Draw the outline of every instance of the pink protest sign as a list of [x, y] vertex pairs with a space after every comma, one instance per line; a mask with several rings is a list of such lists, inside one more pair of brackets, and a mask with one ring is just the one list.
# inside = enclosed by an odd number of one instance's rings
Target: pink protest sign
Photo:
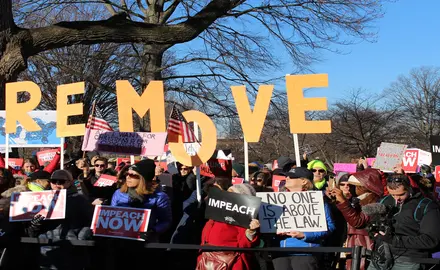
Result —
[[35, 215], [39, 214], [49, 219], [65, 219], [66, 195], [66, 190], [64, 189], [57, 191], [49, 190], [51, 191], [27, 192], [13, 193], [11, 197], [11, 203], [9, 217], [10, 222], [27, 221], [31, 220]]
[[130, 155], [153, 156], [162, 155], [163, 153], [167, 133], [128, 132], [113, 132], [98, 130], [88, 130], [84, 138], [82, 149], [84, 151], [96, 151], [115, 153]]
[[140, 237], [140, 232], [147, 232], [151, 210], [146, 209], [119, 207], [96, 205], [91, 227], [91, 228], [95, 236], [101, 236], [114, 238], [129, 239], [143, 241]]
[[374, 161], [375, 163], [376, 158], [368, 158], [366, 159], [367, 161], [368, 166], [373, 166]]
[[347, 163], [334, 163], [334, 171], [336, 175], [339, 172], [345, 172], [352, 173], [356, 172], [356, 170], [357, 164]]

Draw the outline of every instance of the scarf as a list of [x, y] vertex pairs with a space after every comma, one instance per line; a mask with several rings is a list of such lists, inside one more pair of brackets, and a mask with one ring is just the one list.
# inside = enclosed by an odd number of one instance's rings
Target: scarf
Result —
[[45, 190], [43, 186], [39, 184], [34, 182], [29, 182], [27, 186], [29, 190], [34, 192], [37, 191], [43, 191]]
[[140, 195], [136, 192], [136, 188], [128, 188], [128, 193], [130, 200], [130, 205], [133, 207], [138, 208], [142, 208], [143, 204], [144, 204], [145, 198], [144, 196]]
[[315, 186], [318, 190], [322, 190], [326, 183], [326, 179], [324, 178], [323, 180], [319, 182], [315, 182], [314, 184]]

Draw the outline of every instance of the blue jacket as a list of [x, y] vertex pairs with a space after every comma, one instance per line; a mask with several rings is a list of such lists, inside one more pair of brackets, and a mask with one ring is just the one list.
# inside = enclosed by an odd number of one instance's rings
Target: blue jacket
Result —
[[[325, 237], [326, 237], [335, 231], [335, 226], [331, 214], [330, 208], [327, 203], [324, 203], [324, 208], [326, 217], [327, 227], [327, 231], [321, 232], [304, 232], [305, 237], [303, 239], [299, 239], [290, 237], [280, 241], [280, 247], [319, 247], [322, 243]], [[298, 253], [294, 255], [299, 255]]]
[[[151, 215], [149, 221], [148, 230], [152, 229], [156, 232], [160, 234], [166, 232], [169, 227], [171, 226], [172, 218], [171, 206], [169, 198], [165, 193], [159, 190], [157, 190], [153, 193], [145, 196], [143, 208], [146, 209], [151, 209]], [[114, 194], [112, 198], [111, 206], [126, 207], [131, 207], [131, 200], [128, 193], [123, 193], [118, 189]]]

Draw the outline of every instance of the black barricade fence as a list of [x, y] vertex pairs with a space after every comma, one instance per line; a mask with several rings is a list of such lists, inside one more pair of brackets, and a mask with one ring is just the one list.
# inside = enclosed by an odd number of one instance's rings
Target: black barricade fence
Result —
[[[171, 251], [190, 250], [207, 251], [225, 251], [248, 252], [279, 252], [292, 254], [296, 253], [300, 254], [309, 253], [327, 253], [346, 252], [352, 259], [351, 270], [360, 270], [361, 258], [371, 255], [372, 252], [361, 246], [356, 246], [352, 248], [340, 247], [334, 247], [292, 248], [275, 247], [257, 248], [242, 248], [218, 246], [207, 246], [183, 244], [153, 243], [148, 243], [136, 242], [146, 249], [155, 249]], [[0, 259], [0, 266], [3, 259], [4, 250], [7, 250], [10, 245], [25, 244], [33, 244], [43, 246], [57, 246], [61, 248], [65, 246], [72, 246], [88, 248], [101, 247], [103, 241], [83, 240], [67, 240], [53, 241], [49, 239], [23, 237], [14, 241], [0, 241], [0, 248], [4, 249]], [[430, 265], [440, 264], [440, 259], [428, 258], [411, 258], [411, 262]], [[118, 247], [129, 245], [134, 241], [122, 241], [123, 245]]]

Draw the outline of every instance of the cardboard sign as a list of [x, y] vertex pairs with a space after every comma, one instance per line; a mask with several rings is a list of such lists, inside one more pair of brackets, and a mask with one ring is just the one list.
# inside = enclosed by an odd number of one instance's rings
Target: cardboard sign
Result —
[[200, 174], [203, 176], [209, 177], [224, 176], [230, 177], [232, 174], [232, 162], [231, 160], [227, 160], [217, 159], [211, 158], [213, 159], [208, 160], [208, 162], [200, 166]]
[[104, 174], [102, 174], [95, 183], [94, 186], [97, 187], [104, 187], [111, 186], [117, 182], [117, 177], [115, 176]]
[[356, 172], [357, 164], [349, 163], [334, 163], [334, 169], [333, 169], [335, 174], [339, 174], [337, 173], [342, 172], [354, 173]]
[[147, 209], [120, 207], [97, 205], [94, 212], [91, 228], [95, 236], [101, 236], [105, 237], [127, 239], [143, 241], [140, 237], [140, 232], [146, 232], [148, 228], [149, 218], [150, 220], [151, 210]]
[[327, 225], [324, 207], [323, 195], [321, 191], [305, 191], [301, 192], [267, 192], [257, 193], [257, 196], [261, 198], [262, 202], [259, 213], [260, 229], [261, 233], [274, 233], [295, 231], [306, 232], [312, 232], [327, 231]]
[[211, 188], [209, 191], [208, 200], [205, 213], [205, 218], [238, 226], [249, 228], [250, 220], [257, 218], [261, 202], [261, 199], [257, 197], [239, 194], [220, 190], [216, 188]]
[[9, 158], [8, 161], [8, 165], [14, 169], [15, 170], [20, 170], [23, 164], [24, 159], [22, 158]]
[[11, 197], [11, 203], [9, 217], [9, 222], [27, 221], [31, 220], [35, 215], [39, 214], [45, 217], [49, 220], [54, 219], [65, 219], [66, 195], [66, 189], [62, 190], [58, 191], [48, 190], [50, 191], [29, 192], [13, 193]]
[[281, 182], [286, 180], [286, 177], [284, 176], [277, 175], [273, 175], [272, 180], [272, 187], [274, 191], [275, 192], [279, 192], [279, 187]]
[[130, 158], [117, 158], [116, 163], [116, 165], [118, 165], [123, 162], [127, 165], [130, 164]]
[[440, 136], [430, 136], [430, 148], [432, 155], [432, 165], [440, 165]]
[[418, 162], [419, 150], [417, 149], [407, 149], [403, 158], [403, 165], [402, 167], [405, 173], [413, 173], [417, 172]]
[[382, 142], [378, 150], [374, 167], [381, 170], [385, 172], [392, 172], [397, 165], [402, 164], [403, 159], [407, 146], [407, 145], [388, 143]]
[[432, 154], [430, 152], [424, 151], [419, 149], [418, 162], [418, 164], [419, 166], [424, 165], [431, 165], [432, 163]]
[[128, 132], [112, 132], [100, 130], [91, 130], [87, 140], [84, 140], [82, 150], [85, 151], [96, 151], [115, 153], [130, 155], [153, 156], [162, 155], [167, 133]]
[[232, 178], [232, 183], [233, 185], [242, 184], [244, 183], [244, 178], [240, 178], [234, 177], [236, 178]]
[[41, 151], [36, 153], [37, 159], [40, 166], [45, 166], [48, 162], [50, 163], [54, 158], [58, 150], [59, 149], [51, 149], [49, 150]]

